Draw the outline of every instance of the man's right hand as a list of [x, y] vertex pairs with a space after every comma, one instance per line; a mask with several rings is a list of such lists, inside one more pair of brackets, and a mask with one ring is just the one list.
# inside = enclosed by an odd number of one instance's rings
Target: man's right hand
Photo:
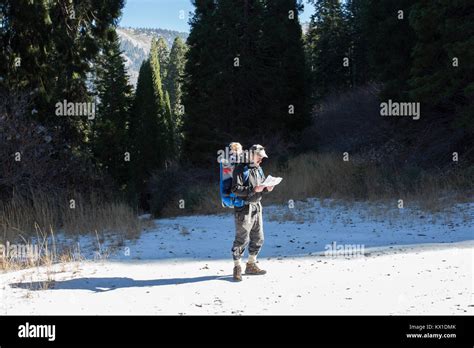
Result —
[[265, 187], [266, 186], [257, 186], [254, 188], [254, 192], [262, 192]]

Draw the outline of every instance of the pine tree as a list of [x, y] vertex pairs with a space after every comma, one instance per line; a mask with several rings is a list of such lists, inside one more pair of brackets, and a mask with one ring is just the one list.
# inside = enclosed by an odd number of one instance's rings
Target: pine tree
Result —
[[297, 20], [297, 13], [290, 19], [289, 13], [292, 9], [297, 12], [298, 7], [295, 1], [285, 1], [277, 5], [270, 1], [249, 0], [243, 1], [219, 0], [221, 1], [195, 1], [196, 10], [191, 23], [192, 30], [188, 39], [188, 52], [186, 57], [184, 93], [183, 102], [185, 106], [184, 127], [184, 152], [195, 164], [204, 165], [215, 161], [216, 152], [233, 139], [249, 145], [255, 142], [262, 142], [279, 134], [289, 138], [294, 136], [294, 131], [303, 128], [306, 118], [306, 103], [304, 86], [305, 78], [304, 54], [301, 37], [301, 28]]
[[59, 120], [55, 113], [55, 104], [60, 101], [77, 102], [93, 102], [91, 94], [87, 84], [88, 76], [92, 71], [92, 63], [98, 53], [102, 40], [111, 26], [115, 25], [124, 4], [124, 0], [85, 0], [78, 3], [67, 0], [48, 1], [6, 0], [0, 5], [3, 21], [1, 33], [2, 47], [2, 54], [0, 58], [0, 73], [2, 85], [9, 89], [17, 89], [33, 93], [33, 102], [31, 107], [34, 117], [60, 130], [69, 141], [76, 146], [80, 146], [86, 139], [89, 122], [84, 117], [64, 117]]
[[[172, 133], [173, 129], [171, 114], [171, 109], [169, 99], [166, 98], [166, 92], [163, 87], [162, 78], [161, 60], [163, 60], [163, 41], [153, 39], [151, 44], [150, 55], [150, 66], [152, 70], [153, 86], [155, 97], [155, 102], [157, 109], [156, 117], [160, 128], [161, 136], [161, 146], [168, 155], [174, 154], [173, 139]], [[169, 159], [170, 158], [166, 158], [165, 162]], [[165, 61], [169, 60], [166, 57]]]
[[416, 43], [416, 36], [409, 22], [410, 8], [416, 0], [386, 0], [382, 2], [374, 0], [366, 0], [360, 16], [362, 34], [367, 44], [366, 50], [369, 64], [369, 75], [379, 82], [383, 82], [384, 90], [381, 96], [384, 99], [390, 98], [395, 99], [408, 99], [408, 82], [412, 58], [411, 59], [412, 50]]
[[131, 190], [140, 201], [141, 206], [148, 207], [148, 182], [155, 171], [165, 168], [173, 155], [171, 146], [170, 108], [163, 90], [161, 79], [157, 40], [153, 39], [149, 57], [142, 65], [140, 69], [130, 123], [130, 128], [132, 147], [131, 174], [132, 180], [130, 184]]
[[183, 154], [187, 160], [197, 164], [206, 161], [212, 162], [215, 157], [213, 152], [209, 155], [210, 151], [215, 151], [219, 148], [214, 139], [220, 136], [219, 131], [222, 127], [218, 124], [222, 118], [216, 111], [211, 112], [215, 98], [212, 94], [214, 81], [210, 81], [211, 77], [219, 76], [220, 72], [215, 65], [219, 60], [214, 58], [217, 51], [217, 46], [214, 40], [218, 38], [216, 27], [216, 18], [215, 14], [217, 6], [214, 0], [194, 0], [195, 11], [190, 21], [191, 30], [187, 41], [189, 49], [186, 54], [185, 74], [183, 102], [185, 110], [183, 130], [184, 134]]
[[303, 129], [308, 123], [308, 108], [307, 93], [308, 87], [307, 70], [303, 45], [302, 31], [299, 21], [299, 13], [302, 9], [302, 5], [295, 0], [288, 0], [274, 1], [268, 0], [265, 4], [265, 10], [262, 23], [262, 36], [259, 50], [262, 52], [264, 72], [264, 85], [263, 92], [265, 96], [264, 104], [265, 108], [262, 112], [266, 116], [266, 125], [272, 127], [274, 132], [283, 131], [285, 135], [290, 135], [295, 131]]
[[182, 87], [184, 74], [186, 47], [186, 45], [180, 37], [176, 37], [173, 43], [170, 53], [166, 79], [164, 84], [168, 95], [170, 107], [170, 113], [172, 118], [173, 138], [174, 147], [178, 154], [182, 141], [182, 133], [181, 135], [183, 109], [182, 104]]
[[322, 0], [318, 1], [314, 1], [315, 11], [311, 18], [310, 26], [306, 40], [309, 56], [312, 75], [312, 84], [313, 96], [315, 100], [319, 100], [329, 94], [343, 90], [350, 86], [350, 62], [349, 57], [350, 49], [348, 27], [344, 17], [343, 9], [340, 0]]
[[349, 47], [348, 51], [349, 57], [350, 83], [351, 87], [362, 85], [371, 80], [372, 77], [369, 65], [369, 59], [367, 50], [368, 46], [367, 39], [363, 32], [362, 25], [363, 27], [362, 20], [367, 7], [367, 0], [347, 0], [344, 5], [344, 16], [347, 27], [349, 42], [348, 40]]
[[53, 39], [50, 34], [53, 25], [48, 6], [45, 1], [38, 1], [34, 2], [5, 0], [0, 3], [0, 16], [1, 24], [0, 28], [1, 42], [0, 67], [1, 85], [7, 89], [24, 89], [30, 91], [40, 88], [40, 93], [45, 94], [45, 87], [49, 87], [52, 82], [44, 77], [49, 76], [54, 76], [57, 72], [54, 67], [46, 63], [51, 59], [49, 54], [53, 48]]
[[160, 128], [157, 117], [157, 107], [153, 83], [152, 71], [149, 58], [142, 63], [139, 73], [130, 122], [131, 153], [130, 168], [130, 181], [129, 186], [130, 194], [135, 196], [139, 201], [141, 206], [146, 206], [147, 202], [146, 189], [148, 180], [154, 170], [162, 168], [165, 154], [160, 142], [161, 135]]
[[153, 37], [152, 44], [152, 46], [154, 41], [154, 43], [160, 65], [160, 75], [161, 81], [165, 81], [166, 79], [168, 69], [170, 50], [169, 52], [168, 46], [166, 41], [161, 35], [158, 39], [154, 38]]
[[93, 148], [95, 157], [108, 173], [116, 180], [117, 184], [122, 185], [126, 184], [129, 180], [128, 175], [129, 174], [128, 163], [125, 159], [126, 153], [131, 151], [128, 130], [131, 104], [132, 100], [131, 91], [131, 87], [128, 82], [128, 77], [125, 70], [124, 59], [121, 55], [119, 39], [114, 29], [111, 29], [108, 34], [96, 63], [96, 78], [95, 83], [97, 91], [99, 103], [96, 118], [93, 123]]
[[425, 109], [430, 108], [444, 113], [459, 125], [467, 126], [474, 130], [474, 72], [474, 64], [470, 63], [474, 60], [474, 5], [472, 1], [465, 0], [456, 2], [446, 1], [420, 1], [414, 5], [410, 14], [410, 22], [416, 34], [417, 43], [412, 51], [413, 61], [410, 74], [410, 94], [413, 99], [421, 102]]
[[[182, 88], [184, 73], [185, 61], [185, 57], [187, 49], [185, 42], [180, 37], [176, 37], [174, 41], [170, 52], [169, 61], [167, 72], [167, 77], [165, 83], [165, 88], [169, 93], [171, 108], [174, 115], [177, 116], [181, 113], [182, 97]], [[179, 123], [179, 121], [175, 123]]]

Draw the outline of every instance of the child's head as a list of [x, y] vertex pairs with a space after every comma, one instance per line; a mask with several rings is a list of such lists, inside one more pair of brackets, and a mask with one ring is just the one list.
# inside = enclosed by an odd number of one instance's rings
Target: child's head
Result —
[[240, 143], [236, 142], [233, 142], [229, 144], [229, 147], [232, 153], [237, 154], [243, 153], [242, 152], [242, 145]]

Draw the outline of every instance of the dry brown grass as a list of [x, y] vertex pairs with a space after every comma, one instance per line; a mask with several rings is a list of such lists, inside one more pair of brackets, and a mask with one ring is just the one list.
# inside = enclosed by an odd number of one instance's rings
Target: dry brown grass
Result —
[[[26, 239], [21, 235], [15, 244], [20, 245], [24, 251], [28, 248], [31, 252], [26, 255], [7, 255], [6, 249], [4, 251], [5, 255], [0, 255], [0, 271], [12, 271], [26, 268], [44, 266], [50, 267], [58, 256], [54, 234], [52, 230], [49, 236], [42, 231], [41, 230], [37, 224], [35, 227], [37, 232], [36, 243], [34, 243]], [[60, 260], [64, 260], [66, 256], [61, 254], [59, 257]], [[5, 248], [12, 245], [5, 244]]]
[[[355, 157], [350, 157], [348, 161], [343, 161], [342, 154], [325, 154], [307, 153], [289, 160], [288, 165], [282, 168], [276, 165], [270, 166], [263, 165], [265, 173], [285, 178], [281, 184], [277, 186], [273, 192], [265, 197], [265, 203], [288, 204], [289, 200], [297, 201], [312, 197], [323, 199], [329, 198], [346, 202], [364, 201], [385, 203], [391, 206], [396, 205], [399, 199], [403, 199], [405, 207], [414, 205], [428, 211], [439, 211], [455, 203], [472, 200], [473, 194], [472, 179], [468, 171], [456, 170], [444, 174], [428, 173], [416, 168], [401, 169], [397, 168], [386, 168], [371, 162]], [[211, 214], [231, 211], [221, 208], [217, 182], [214, 184], [202, 185], [191, 188], [195, 195], [201, 198], [198, 203], [194, 203], [191, 207], [179, 208], [179, 200], [183, 197], [178, 197], [164, 209], [163, 216], [172, 216], [198, 214]], [[295, 216], [288, 216], [288, 219], [297, 220]]]
[[464, 171], [453, 171], [448, 174], [435, 174], [417, 170], [414, 175], [412, 170], [403, 170], [384, 168], [357, 158], [352, 158], [348, 161], [343, 161], [342, 154], [304, 154], [289, 161], [288, 166], [282, 169], [274, 168], [266, 168], [266, 172], [275, 175], [285, 178], [269, 197], [267, 201], [278, 203], [286, 203], [289, 199], [298, 200], [310, 197], [343, 199], [349, 201], [359, 200], [376, 202], [381, 201], [396, 201], [400, 199], [417, 203], [420, 207], [430, 210], [437, 210], [456, 202], [472, 200], [472, 178]]
[[[190, 199], [182, 196], [175, 197], [162, 211], [162, 216], [166, 217], [170, 217], [190, 215], [202, 215], [224, 213], [229, 211], [229, 209], [222, 208], [220, 199], [218, 182], [214, 185], [211, 184], [195, 186], [189, 189], [193, 196]], [[184, 207], [180, 206], [180, 202], [183, 198], [184, 202]]]
[[[0, 240], [16, 240], [21, 237], [35, 236], [38, 229], [42, 231], [57, 230], [71, 235], [112, 231], [125, 238], [136, 238], [143, 227], [144, 222], [138, 218], [136, 212], [123, 202], [105, 202], [95, 197], [90, 197], [86, 199], [79, 194], [65, 196], [51, 195], [44, 192], [32, 192], [29, 198], [15, 196], [7, 202], [0, 202]], [[75, 199], [75, 207], [71, 209], [70, 200]]]
[[[52, 263], [64, 263], [81, 260], [81, 252], [78, 245], [57, 248], [55, 234], [58, 230], [67, 237], [72, 238], [82, 234], [90, 234], [96, 238], [99, 252], [96, 257], [103, 259], [108, 257], [108, 250], [100, 248], [106, 235], [112, 238], [117, 247], [123, 244], [124, 240], [137, 238], [142, 230], [150, 225], [151, 220], [139, 219], [136, 212], [123, 202], [105, 202], [95, 197], [85, 198], [78, 194], [67, 196], [49, 195], [43, 192], [32, 192], [29, 198], [17, 196], [7, 202], [0, 202], [0, 241], [4, 246], [8, 242], [25, 246], [32, 246], [33, 239], [40, 252], [41, 257], [37, 259], [4, 258], [0, 254], [0, 270], [6, 271], [44, 265]], [[69, 199], [75, 199], [75, 209], [71, 208]]]

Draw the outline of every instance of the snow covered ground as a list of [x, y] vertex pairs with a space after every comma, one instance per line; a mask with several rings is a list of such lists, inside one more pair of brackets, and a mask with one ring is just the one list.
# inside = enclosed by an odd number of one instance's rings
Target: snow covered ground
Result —
[[[230, 252], [234, 231], [233, 215], [194, 216], [155, 220], [155, 227], [144, 231], [138, 240], [128, 241], [106, 260], [76, 262], [0, 274], [0, 314], [20, 314], [221, 314], [446, 314], [473, 315], [474, 204], [459, 204], [443, 214], [431, 215], [407, 209], [378, 213], [378, 207], [366, 204], [347, 205], [323, 204], [316, 200], [295, 203], [295, 209], [278, 206], [266, 207], [264, 211], [265, 244], [259, 257], [259, 265], [269, 272], [264, 276], [244, 276], [242, 283], [233, 282]], [[328, 246], [355, 246], [356, 255], [328, 255]], [[81, 250], [86, 254], [92, 255], [96, 238], [80, 238]]]

